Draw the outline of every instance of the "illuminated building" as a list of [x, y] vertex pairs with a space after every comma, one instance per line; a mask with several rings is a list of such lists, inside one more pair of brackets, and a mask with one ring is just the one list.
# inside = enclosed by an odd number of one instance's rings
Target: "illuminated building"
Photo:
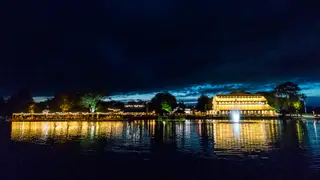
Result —
[[251, 94], [243, 92], [238, 92], [236, 93], [224, 94], [220, 94], [216, 95], [213, 99], [213, 108], [214, 114], [223, 115], [228, 115], [233, 111], [239, 111], [242, 116], [249, 116], [253, 115], [266, 116], [275, 116], [276, 114], [274, 109], [269, 105], [268, 104], [266, 99], [264, 96], [257, 94]]
[[185, 110], [185, 114], [191, 114], [191, 109], [190, 108], [186, 108]]
[[131, 113], [144, 113], [148, 111], [147, 106], [145, 104], [141, 103], [133, 103], [129, 104], [125, 104], [124, 107], [124, 112]]

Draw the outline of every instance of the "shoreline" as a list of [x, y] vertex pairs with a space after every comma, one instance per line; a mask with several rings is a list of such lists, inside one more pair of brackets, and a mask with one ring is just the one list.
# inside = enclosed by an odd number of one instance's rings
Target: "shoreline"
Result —
[[[199, 116], [195, 117], [191, 117], [185, 116], [187, 117], [137, 117], [131, 118], [111, 119], [63, 119], [42, 119], [38, 120], [34, 119], [25, 119], [15, 120], [11, 120], [11, 122], [47, 122], [58, 121], [62, 122], [75, 121], [94, 122], [123, 121], [134, 121], [147, 120], [166, 121], [181, 121], [190, 120], [194, 121], [201, 120], [231, 120], [230, 117], [211, 117], [213, 116], [207, 117]], [[281, 119], [278, 117], [266, 117], [260, 116], [262, 117], [242, 117], [241, 120], [268, 120]], [[293, 119], [295, 118], [290, 118]]]
[[[63, 121], [81, 121], [94, 122], [117, 121], [123, 121], [146, 120], [151, 120], [166, 121], [164, 120], [173, 121], [196, 120], [229, 120], [233, 119], [229, 116], [206, 115], [181, 115], [171, 115], [167, 116], [155, 115], [117, 115], [105, 117], [97, 116], [86, 117], [68, 116], [64, 116], [48, 117], [45, 115], [39, 115], [32, 117], [20, 117], [13, 117], [3, 121], [22, 122], [30, 122]], [[283, 117], [279, 116], [259, 116], [253, 115], [255, 116], [241, 116], [239, 120], [272, 120], [276, 119], [287, 120], [307, 119], [314, 120], [320, 120], [320, 117], [312, 116], [309, 115], [295, 116], [296, 115]]]

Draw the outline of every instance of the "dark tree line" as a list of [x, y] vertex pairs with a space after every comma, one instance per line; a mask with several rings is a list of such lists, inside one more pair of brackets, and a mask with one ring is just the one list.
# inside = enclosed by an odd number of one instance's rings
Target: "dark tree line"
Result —
[[[14, 112], [30, 112], [39, 113], [45, 110], [52, 112], [108, 112], [113, 109], [117, 109], [124, 110], [124, 103], [110, 100], [108, 101], [102, 101], [107, 97], [105, 92], [60, 92], [55, 94], [53, 98], [38, 103], [34, 102], [32, 95], [27, 89], [20, 89], [20, 90], [12, 94], [8, 99], [0, 98], [0, 114], [3, 115], [9, 116]], [[266, 98], [269, 105], [274, 108], [277, 112], [281, 112], [283, 114], [303, 113], [306, 98], [306, 95], [302, 93], [300, 88], [297, 84], [290, 82], [286, 82], [275, 87], [272, 91], [258, 92]], [[138, 100], [127, 103], [132, 104], [145, 104], [149, 112], [154, 111], [157, 113], [169, 113], [179, 109], [183, 109], [187, 108], [183, 102], [178, 103], [176, 97], [167, 91], [164, 91], [156, 94], [149, 102]], [[201, 112], [205, 112], [212, 109], [212, 98], [202, 94], [197, 100], [196, 108], [195, 109]]]
[[89, 93], [85, 92], [81, 93], [74, 93], [70, 92], [56, 93], [54, 97], [42, 102], [37, 102], [39, 103], [34, 102], [33, 98], [30, 92], [26, 89], [22, 89], [12, 94], [7, 100], [0, 99], [1, 114], [9, 117], [12, 113], [17, 112], [17, 113], [22, 112], [38, 113], [42, 112], [46, 110], [53, 112], [73, 112], [86, 111], [90, 111], [98, 109], [98, 106], [103, 105], [102, 101], [104, 96], [100, 93]]
[[212, 100], [214, 99], [207, 97], [209, 96], [203, 95], [202, 95], [198, 98], [197, 102], [196, 109], [201, 112], [205, 112], [211, 110], [212, 110]]
[[[1, 116], [2, 115], [10, 116], [13, 113], [25, 112], [34, 113], [40, 113], [45, 111], [50, 112], [93, 112], [97, 111], [102, 112], [109, 112], [117, 109], [124, 110], [124, 103], [115, 101], [110, 100], [108, 101], [103, 101], [106, 97], [103, 93], [99, 92], [91, 93], [93, 92], [84, 92], [80, 93], [70, 92], [61, 92], [57, 93], [51, 98], [47, 100], [38, 103], [34, 102], [33, 98], [30, 92], [26, 89], [22, 89], [12, 94], [8, 99], [0, 99]], [[178, 107], [184, 110], [185, 106], [183, 102], [177, 103], [176, 97], [166, 91], [157, 94], [152, 98], [150, 102], [140, 100], [128, 102], [128, 104], [145, 104], [149, 112], [154, 111], [158, 113], [164, 112], [168, 113], [174, 110]]]

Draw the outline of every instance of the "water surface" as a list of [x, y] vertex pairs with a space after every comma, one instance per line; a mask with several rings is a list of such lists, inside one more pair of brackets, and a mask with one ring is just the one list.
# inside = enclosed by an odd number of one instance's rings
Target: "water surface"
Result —
[[[26, 164], [45, 163], [36, 167], [41, 168], [46, 165], [45, 161], [51, 161], [60, 174], [62, 169], [67, 169], [66, 164], [72, 164], [69, 168], [80, 171], [90, 163], [96, 162], [94, 166], [98, 166], [95, 170], [102, 168], [101, 165], [113, 168], [119, 166], [137, 172], [143, 172], [143, 168], [157, 167], [164, 168], [169, 178], [177, 176], [185, 178], [198, 179], [202, 177], [226, 178], [231, 173], [258, 179], [271, 178], [314, 178], [320, 170], [320, 141], [318, 136], [320, 127], [320, 122], [310, 120], [294, 121], [268, 120], [242, 120], [238, 123], [227, 120], [190, 120], [173, 122], [149, 120], [128, 122], [124, 121], [96, 122], [84, 122], [80, 121], [68, 122], [12, 122], [8, 132], [8, 138], [3, 138], [1, 145], [6, 145], [6, 158], [2, 157], [14, 166], [20, 167], [19, 163], [10, 161], [9, 156], [16, 161], [21, 161]], [[175, 171], [169, 173], [167, 169], [174, 164]], [[153, 168], [145, 172], [159, 172]], [[216, 173], [206, 173], [202, 171], [211, 171]], [[57, 168], [57, 163], [62, 166]], [[116, 179], [120, 178], [113, 174]], [[79, 167], [80, 163], [85, 165]], [[74, 173], [71, 177], [75, 177]]]

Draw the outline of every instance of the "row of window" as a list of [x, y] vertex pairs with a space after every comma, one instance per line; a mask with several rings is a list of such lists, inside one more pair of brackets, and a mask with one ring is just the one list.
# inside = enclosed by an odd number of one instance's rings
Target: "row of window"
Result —
[[[272, 114], [275, 112], [271, 110], [247, 110], [245, 111], [239, 111], [241, 115], [242, 114]], [[231, 111], [218, 111], [217, 114], [231, 114]]]
[[217, 97], [222, 99], [224, 98], [229, 99], [233, 99], [237, 98], [242, 99], [260, 99], [263, 97], [261, 96], [221, 96], [219, 97], [219, 96]]
[[217, 102], [218, 105], [231, 105], [235, 104], [248, 105], [263, 105], [267, 103], [265, 102], [261, 102], [263, 101], [259, 102], [253, 101], [254, 102], [250, 101], [242, 101], [244, 102], [238, 101], [227, 101], [223, 102]]

